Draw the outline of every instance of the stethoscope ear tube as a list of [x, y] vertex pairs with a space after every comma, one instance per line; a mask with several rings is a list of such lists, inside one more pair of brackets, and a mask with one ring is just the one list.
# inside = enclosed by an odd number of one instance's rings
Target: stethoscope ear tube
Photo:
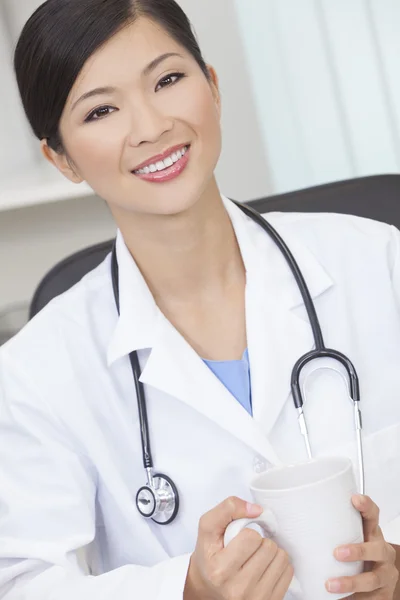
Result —
[[359, 407], [360, 401], [360, 397], [359, 380], [354, 366], [350, 359], [343, 354], [335, 350], [323, 348], [325, 349], [313, 350], [301, 357], [295, 364], [292, 371], [291, 380], [291, 387], [294, 404], [298, 412], [298, 420], [301, 434], [303, 435], [308, 457], [312, 459], [312, 453], [306, 420], [303, 410], [303, 406], [304, 402], [300, 386], [301, 373], [306, 365], [315, 360], [322, 358], [331, 358], [341, 363], [344, 367], [348, 376], [349, 395], [354, 404], [354, 423], [356, 435], [358, 462], [359, 480], [359, 484], [358, 489], [361, 494], [365, 494], [365, 472], [362, 441], [362, 421], [361, 412]]
[[328, 357], [340, 362], [345, 367], [348, 377], [349, 392], [354, 404], [354, 417], [357, 440], [360, 481], [360, 492], [364, 493], [365, 486], [364, 479], [364, 466], [361, 431], [362, 427], [361, 414], [359, 406], [360, 398], [359, 380], [354, 366], [348, 357], [338, 351], [326, 348], [324, 342], [321, 328], [316, 310], [309, 290], [303, 275], [291, 251], [279, 234], [263, 217], [252, 208], [242, 204], [236, 203], [242, 211], [259, 225], [273, 240], [282, 253], [295, 279], [303, 300], [314, 339], [315, 349], [302, 357], [294, 365], [291, 376], [291, 387], [294, 403], [298, 413], [298, 420], [301, 434], [303, 435], [308, 456], [312, 457], [311, 449], [306, 420], [303, 410], [303, 400], [300, 388], [300, 377], [303, 367], [314, 359]]
[[322, 358], [331, 358], [341, 363], [344, 367], [348, 375], [349, 395], [354, 402], [360, 402], [360, 397], [359, 382], [355, 367], [348, 357], [338, 351], [324, 348], [325, 349], [315, 350], [311, 351], [300, 358], [295, 364], [292, 371], [291, 380], [291, 386], [294, 404], [297, 409], [302, 408], [303, 406], [303, 399], [300, 387], [300, 379], [301, 373], [305, 366], [314, 360]]

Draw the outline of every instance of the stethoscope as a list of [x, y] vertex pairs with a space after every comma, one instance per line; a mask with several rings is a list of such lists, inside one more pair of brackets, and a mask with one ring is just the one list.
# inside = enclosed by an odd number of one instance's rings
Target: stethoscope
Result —
[[[354, 409], [354, 421], [356, 433], [359, 473], [359, 492], [364, 495], [364, 464], [362, 442], [362, 423], [359, 405], [360, 399], [359, 380], [352, 362], [342, 353], [325, 347], [319, 321], [311, 295], [301, 271], [294, 257], [285, 242], [274, 228], [257, 212], [249, 206], [234, 202], [243, 212], [266, 231], [280, 249], [290, 268], [300, 291], [307, 313], [314, 339], [315, 349], [302, 356], [294, 365], [291, 376], [291, 387], [294, 404], [298, 413], [298, 420], [300, 431], [304, 439], [308, 457], [312, 459], [312, 454], [306, 420], [303, 410], [303, 394], [300, 388], [300, 376], [305, 366], [313, 360], [328, 357], [338, 362], [345, 368], [348, 377], [349, 393]], [[144, 469], [147, 475], [147, 483], [138, 490], [136, 497], [137, 509], [142, 516], [161, 525], [167, 525], [175, 519], [179, 510], [179, 494], [176, 486], [170, 478], [161, 473], [154, 473], [145, 395], [143, 384], [140, 380], [141, 372], [137, 351], [133, 351], [129, 356], [135, 384], [138, 408]], [[116, 249], [114, 244], [111, 262], [112, 281], [116, 305], [119, 314], [119, 291], [118, 268]]]

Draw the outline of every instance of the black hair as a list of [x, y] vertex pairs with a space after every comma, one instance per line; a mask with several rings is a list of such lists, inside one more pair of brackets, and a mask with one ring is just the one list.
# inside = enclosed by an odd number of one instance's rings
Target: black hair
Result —
[[64, 151], [59, 128], [60, 119], [70, 92], [86, 61], [102, 46], [118, 32], [141, 16], [147, 17], [163, 27], [172, 38], [192, 54], [208, 80], [210, 75], [188, 18], [179, 5], [173, 0], [48, 0], [33, 13], [24, 27], [17, 44], [14, 57], [14, 66], [23, 106], [34, 133], [40, 139], [47, 139], [48, 146], [58, 152]]

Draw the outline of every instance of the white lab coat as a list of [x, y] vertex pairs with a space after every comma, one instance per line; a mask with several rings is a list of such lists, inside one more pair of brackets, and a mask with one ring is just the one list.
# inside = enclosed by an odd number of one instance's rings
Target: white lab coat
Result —
[[[55, 300], [0, 352], [0, 598], [11, 600], [162, 600], [181, 599], [189, 561], [196, 540], [199, 517], [231, 494], [250, 500], [249, 483], [254, 475], [274, 464], [305, 460], [306, 454], [290, 392], [290, 372], [296, 359], [313, 348], [313, 339], [300, 294], [280, 252], [264, 232], [224, 198], [233, 223], [247, 271], [246, 314], [254, 419], [243, 409], [159, 311], [139, 271], [119, 235], [118, 256], [120, 271], [121, 316], [118, 320], [110, 279], [110, 257], [66, 294]], [[327, 345], [348, 354], [358, 370], [361, 382], [367, 491], [379, 505], [389, 541], [398, 542], [394, 521], [400, 516], [400, 232], [384, 224], [342, 215], [268, 214], [268, 218], [291, 247], [311, 290]], [[306, 411], [314, 454], [356, 456], [351, 404], [340, 376], [326, 368], [308, 376]], [[128, 352], [138, 348], [147, 398], [152, 446], [156, 469], [172, 477], [179, 489], [182, 503], [175, 523], [162, 527], [140, 517], [135, 506], [135, 493], [144, 482], [137, 408]], [[91, 576], [84, 575], [76, 550], [84, 547]]]

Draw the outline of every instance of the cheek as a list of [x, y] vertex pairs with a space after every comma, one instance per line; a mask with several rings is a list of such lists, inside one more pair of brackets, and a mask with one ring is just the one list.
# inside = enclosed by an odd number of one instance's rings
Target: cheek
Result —
[[[105, 176], [110, 177], [110, 174], [118, 168], [121, 155], [121, 141], [123, 138], [119, 135], [118, 130], [109, 123], [104, 122], [86, 126], [82, 126], [79, 131], [74, 133], [74, 136], [64, 138], [65, 144], [69, 154], [77, 167], [81, 176], [90, 183], [93, 178], [96, 180], [104, 178]], [[106, 130], [111, 129], [112, 135]]]
[[199, 135], [201, 139], [210, 143], [219, 141], [221, 136], [220, 117], [219, 110], [209, 85], [206, 81], [205, 84], [198, 85], [196, 89], [188, 91], [187, 95], [182, 98], [180, 104], [180, 118], [191, 124], [193, 128]]

